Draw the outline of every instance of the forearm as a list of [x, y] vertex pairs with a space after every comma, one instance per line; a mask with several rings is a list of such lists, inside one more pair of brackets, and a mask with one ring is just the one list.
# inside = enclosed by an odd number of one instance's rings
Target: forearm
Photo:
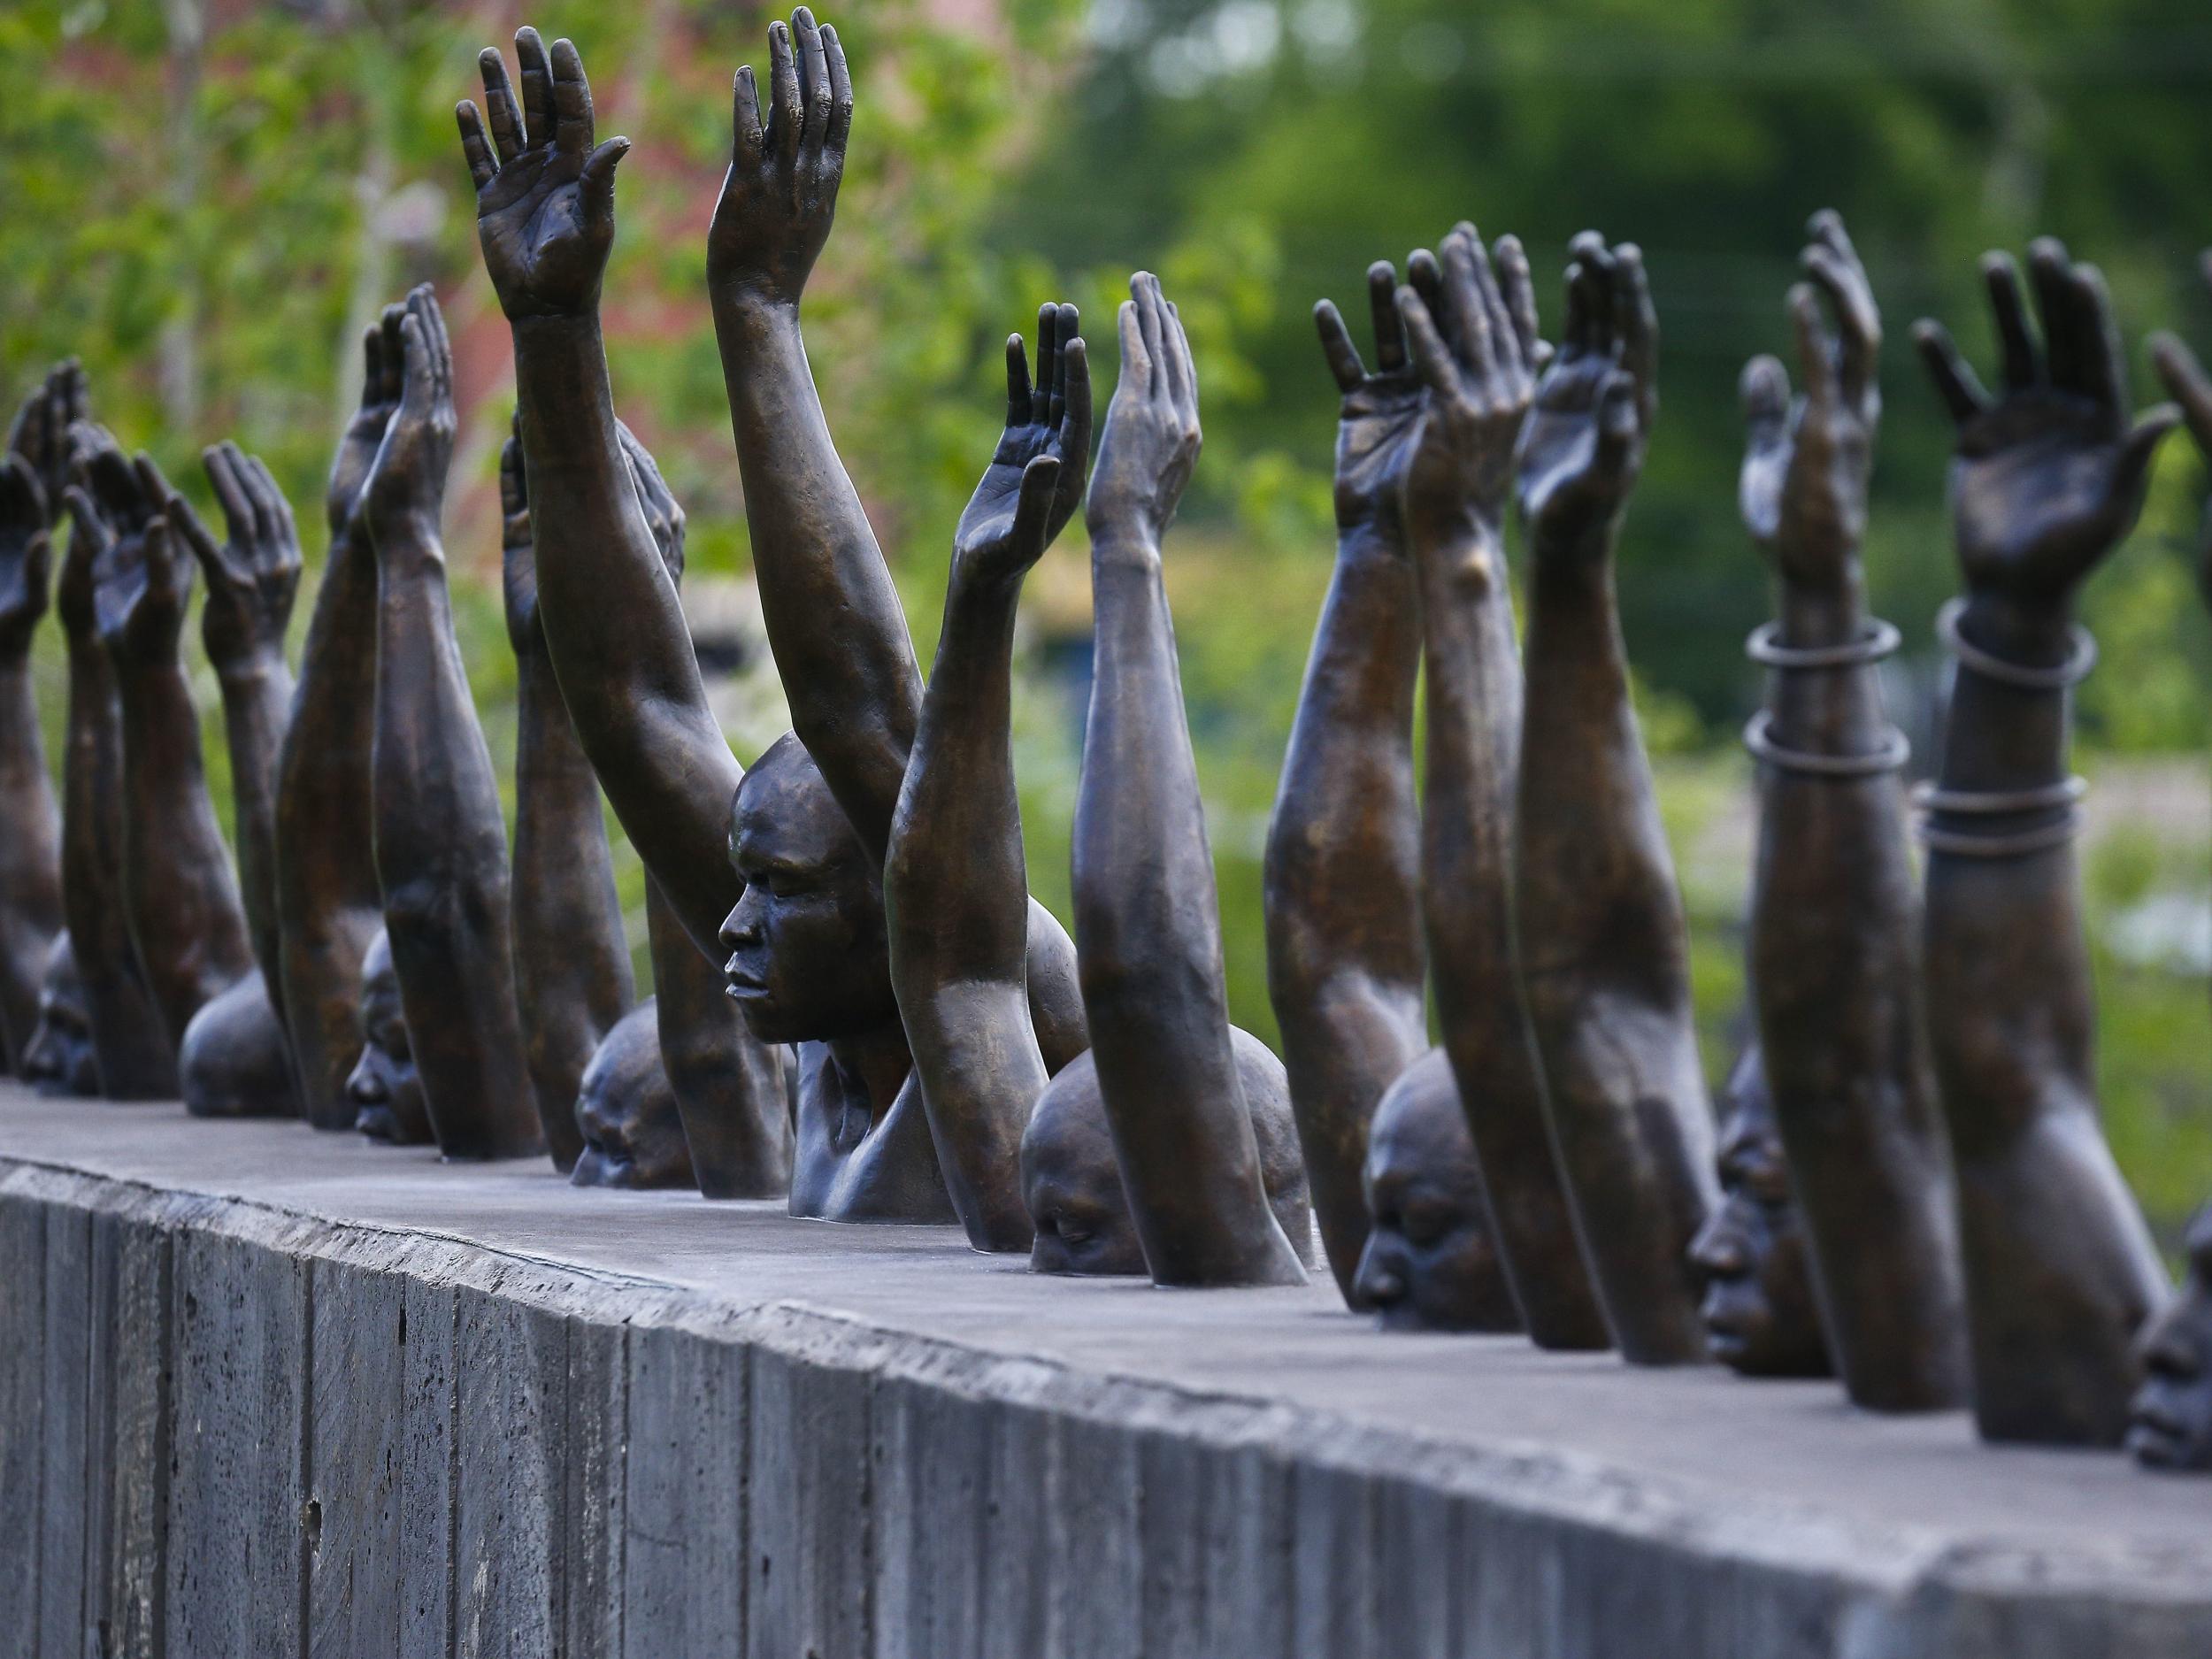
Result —
[[0, 657], [0, 833], [5, 840], [0, 846], [0, 1028], [5, 1031], [10, 1053], [19, 1058], [35, 1025], [47, 944], [61, 926], [59, 814], [46, 763], [27, 656]]
[[88, 1016], [104, 1095], [117, 1099], [165, 1098], [176, 1094], [175, 1055], [136, 960], [123, 890], [122, 744], [120, 718], [111, 666], [97, 641], [70, 641], [70, 685], [63, 818], [63, 910], [85, 992]]
[[1521, 967], [1532, 1004], [1557, 986], [1609, 991], [1688, 1018], [1689, 991], [1680, 909], [1650, 772], [1636, 721], [1609, 575], [1598, 559], [1547, 561], [1539, 554], [1529, 589], [1526, 678], [1516, 848]]
[[557, 1163], [571, 1164], [581, 1143], [565, 1147], [563, 1129], [573, 1136], [573, 1110], [582, 1076], [597, 1046], [634, 1000], [634, 987], [595, 780], [541, 651], [528, 648], [520, 653], [512, 905], [517, 991], [531, 1078]]
[[902, 994], [921, 996], [951, 981], [984, 981], [1020, 987], [1025, 981], [1027, 908], [1025, 864], [1010, 745], [1010, 664], [1018, 585], [1006, 581], [987, 588], [957, 583], [947, 601], [944, 635], [925, 702], [886, 866], [886, 897], [892, 924], [893, 972]]
[[1390, 996], [1408, 997], [1418, 1025], [1424, 965], [1418, 927], [1418, 873], [1411, 733], [1421, 644], [1411, 572], [1402, 551], [1350, 534], [1340, 547], [1336, 571], [1325, 603], [1284, 763], [1265, 858], [1270, 983], [1280, 1011], [1286, 1000], [1310, 1008], [1329, 979], [1344, 972], [1357, 974]]
[[766, 630], [799, 736], [872, 856], [882, 858], [919, 714], [921, 684], [902, 607], [861, 503], [836, 453], [807, 362], [796, 311], [790, 307], [717, 294], [714, 311]]
[[279, 926], [275, 892], [276, 795], [283, 742], [295, 693], [294, 681], [280, 649], [271, 649], [242, 662], [219, 666], [233, 782], [239, 881], [254, 955], [269, 985], [273, 1002], [281, 1010]]
[[718, 926], [740, 894], [724, 853], [729, 804], [742, 773], [713, 718], [675, 588], [664, 569], [629, 480], [618, 438], [598, 320], [595, 317], [527, 320], [513, 329], [518, 391], [532, 510], [540, 615], [551, 664], [579, 741], [620, 821], [703, 951], [713, 951]]
[[1213, 872], [1174, 660], [1171, 630], [1156, 557], [1095, 546], [1096, 670], [1074, 830], [1073, 875], [1079, 962], [1101, 1087], [1125, 1184], [1155, 1279], [1187, 1283], [1251, 1271], [1269, 1253], [1254, 1246], [1253, 1211], [1264, 1207], [1255, 1144], [1231, 1050]]
[[1320, 618], [1271, 823], [1263, 867], [1269, 995], [1280, 1029], [1294, 1116], [1329, 1262], [1348, 1301], [1356, 1302], [1354, 1276], [1370, 1230], [1363, 1179], [1371, 1118], [1383, 1091], [1426, 1047], [1411, 727], [1421, 649], [1411, 571], [1405, 549], [1358, 532], [1341, 539], [1336, 569]]
[[[1930, 847], [1925, 885], [1929, 1026], [1955, 1144], [1962, 1156], [1996, 1148], [2025, 1133], [2047, 1105], [2061, 1102], [2093, 1107], [2093, 996], [2072, 843], [2063, 841], [2007, 857], [1974, 856]], [[1943, 794], [2026, 795], [2062, 787], [2067, 775], [2067, 692], [2009, 685], [1963, 667], [1955, 675], [1938, 787]], [[1990, 653], [2026, 666], [2063, 662], [2069, 646], [2066, 617], [2023, 618], [1970, 604], [1958, 623], [1963, 638]], [[1978, 838], [2027, 837], [2062, 824], [2073, 809], [2062, 803], [2001, 812], [1932, 812], [1930, 830]]]
[[126, 670], [119, 674], [123, 718], [124, 890], [132, 933], [142, 966], [173, 1045], [199, 1008], [254, 967], [239, 889], [206, 787], [197, 717], [182, 667], [172, 662]]
[[376, 740], [373, 769], [375, 853], [388, 933], [409, 1033], [439, 1145], [447, 1156], [502, 1156], [535, 1151], [541, 1145], [516, 1010], [506, 842], [491, 763], [474, 712], [453, 631], [442, 565], [433, 535], [419, 529], [401, 547], [380, 547]]

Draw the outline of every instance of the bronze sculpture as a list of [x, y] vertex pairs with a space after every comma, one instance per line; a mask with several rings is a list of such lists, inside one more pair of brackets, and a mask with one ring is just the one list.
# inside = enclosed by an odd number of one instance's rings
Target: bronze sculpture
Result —
[[[1639, 250], [1585, 233], [1572, 242], [1563, 343], [1539, 380], [1516, 455], [1517, 485], [1529, 541], [1526, 693], [1515, 847], [1518, 956], [1564, 1177], [1601, 1304], [1624, 1357], [1639, 1364], [1701, 1359], [1706, 1347], [1686, 1249], [1714, 1203], [1709, 1110], [1692, 1023], [1682, 910], [1630, 698], [1610, 570], [1620, 520], [1640, 470], [1655, 405], [1656, 324]], [[1517, 325], [1470, 330], [1469, 353], [1532, 356], [1531, 342]], [[1438, 349], [1433, 331], [1410, 324], [1416, 351]]]
[[1027, 882], [1011, 754], [1010, 707], [1014, 622], [1023, 580], [1075, 510], [1087, 467], [1091, 411], [1087, 352], [1074, 307], [1047, 305], [1038, 314], [1038, 380], [1033, 388], [1020, 335], [1007, 342], [1008, 408], [1004, 430], [956, 530], [941, 638], [890, 829], [883, 877], [892, 983], [943, 1180], [972, 1246], [979, 1250], [1029, 1251], [1036, 1231], [1024, 1202], [1020, 1163], [1023, 1135], [1048, 1079], [1029, 1007]]
[[2138, 1463], [2148, 1468], [2178, 1471], [2212, 1471], [2212, 1205], [2197, 1213], [2185, 1235], [2188, 1281], [2180, 1296], [2146, 1329], [2139, 1351], [2144, 1379], [2131, 1405], [2126, 1445]]
[[[802, 29], [810, 89], [807, 116], [799, 118], [798, 59], [780, 23], [771, 31], [778, 67], [769, 130], [764, 134], [750, 68], [740, 70], [737, 143], [710, 242], [710, 282], [770, 639], [794, 705], [799, 736], [773, 744], [749, 772], [731, 755], [708, 706], [672, 583], [657, 556], [634, 490], [625, 488], [598, 322], [598, 290], [613, 227], [612, 173], [627, 141], [595, 144], [588, 88], [573, 45], [518, 33], [518, 103], [495, 51], [482, 55], [488, 114], [459, 110], [465, 151], [478, 190], [480, 242], [513, 331], [525, 456], [535, 481], [540, 611], [555, 669], [594, 772], [664, 895], [697, 948], [731, 959], [730, 980], [756, 1037], [801, 1043], [793, 1213], [838, 1219], [944, 1220], [950, 1217], [889, 983], [879, 871], [920, 703], [920, 687], [895, 592], [826, 430], [798, 334], [797, 303], [807, 270], [826, 238], [846, 117], [833, 120], [830, 50], [807, 18]], [[1033, 902], [1029, 988], [1041, 1049], [1056, 1065], [1082, 1046], [1065, 938]], [[859, 780], [851, 800], [830, 779]], [[823, 741], [828, 764], [799, 740]]]
[[1341, 389], [1335, 471], [1336, 556], [1282, 766], [1263, 862], [1269, 995], [1280, 1029], [1304, 1157], [1327, 1260], [1348, 1306], [1369, 1306], [1359, 1279], [1371, 1223], [1363, 1182], [1371, 1121], [1384, 1091], [1426, 1051], [1425, 960], [1420, 933], [1419, 830], [1413, 781], [1413, 695], [1422, 650], [1411, 559], [1399, 504], [1402, 477], [1419, 438], [1424, 391], [1404, 358], [1391, 266], [1379, 263], [1369, 272], [1376, 311], [1379, 373], [1368, 375], [1330, 303], [1316, 307], [1325, 348]]
[[579, 1088], [595, 1052], [635, 1002], [634, 982], [596, 781], [577, 741], [548, 657], [539, 620], [527, 488], [518, 424], [502, 449], [503, 569], [506, 623], [518, 665], [518, 706], [511, 920], [517, 996], [534, 1097], [554, 1165], [564, 1173], [575, 1170], [584, 1146], [578, 1122]]
[[1162, 569], [1162, 542], [1201, 449], [1195, 372], [1179, 318], [1150, 273], [1138, 273], [1118, 316], [1122, 361], [1087, 501], [1094, 602], [1094, 676], [1073, 828], [1072, 879], [1079, 974], [1098, 1082], [1127, 1198], [1153, 1281], [1175, 1286], [1302, 1283], [1307, 1240], [1288, 1235], [1270, 1208], [1227, 1017], [1214, 875], [1183, 704]]
[[24, 1078], [53, 938], [61, 931], [60, 817], [47, 765], [31, 673], [30, 648], [37, 624], [47, 610], [52, 553], [51, 532], [68, 476], [68, 423], [81, 403], [81, 372], [72, 363], [55, 368], [31, 394], [16, 417], [0, 466], [0, 1066]]
[[[1045, 1086], [1022, 1138], [1021, 1158], [1024, 1203], [1036, 1230], [1029, 1263], [1033, 1272], [1071, 1277], [1143, 1275], [1148, 1272], [1144, 1251], [1124, 1187], [1094, 1057], [1087, 1052], [1070, 1062]], [[1307, 1179], [1285, 1066], [1266, 1044], [1239, 1027], [1230, 1027], [1232, 1048], [1257, 1153], [1262, 1187], [1274, 1218], [1303, 1256], [1314, 1226]]]
[[[179, 650], [194, 571], [191, 541], [207, 538], [148, 456], [128, 463], [104, 433], [80, 426], [79, 457], [96, 515], [81, 531], [94, 541], [95, 607], [101, 639], [113, 664], [122, 712], [123, 894], [133, 947], [177, 1058], [178, 1089], [189, 1110], [205, 1116], [264, 1115], [293, 1110], [289, 1060], [281, 1029], [254, 963], [239, 885], [208, 794], [196, 710]], [[289, 587], [280, 582], [275, 639], [288, 611]]]
[[[2212, 466], [2212, 374], [2208, 374], [2191, 350], [2176, 334], [2162, 331], [2152, 337], [2151, 350], [2154, 365], [2170, 397], [2177, 405], [2204, 462]], [[2200, 543], [2198, 572], [2200, 588], [2208, 604], [2212, 603], [2212, 502], [2208, 502]], [[2212, 288], [2212, 250], [2206, 250], [2200, 258], [2200, 272], [2208, 288]]]
[[655, 998], [649, 996], [622, 1018], [595, 1049], [585, 1068], [572, 1110], [583, 1148], [570, 1177], [572, 1185], [639, 1190], [658, 1188], [696, 1189], [697, 1183], [677, 1102], [662, 1061]]
[[1938, 780], [1926, 799], [1925, 957], [1928, 1020], [1957, 1182], [1978, 1425], [1989, 1440], [2116, 1445], [2139, 1377], [2136, 1334], [2170, 1294], [2156, 1250], [2100, 1131], [2092, 1064], [2092, 991], [2072, 845], [2078, 787], [2067, 775], [2068, 688], [2090, 667], [2094, 644], [2072, 621], [2074, 591], [2135, 522], [2155, 445], [2180, 417], [2169, 405], [2131, 422], [2124, 355], [2101, 276], [2047, 238], [2032, 247], [2029, 264], [2044, 336], [2039, 349], [2030, 330], [2016, 266], [2001, 254], [1983, 262], [2006, 378], [1998, 395], [1985, 393], [1939, 323], [1922, 322], [1915, 334], [1935, 386], [1959, 429], [1948, 490], [1965, 595], [1942, 613], [1939, 629], [1958, 661]]
[[357, 1005], [357, 1033], [356, 1059], [345, 1081], [346, 1097], [356, 1111], [353, 1127], [372, 1140], [399, 1145], [426, 1144], [434, 1138], [408, 1033], [399, 984], [387, 933], [380, 929], [373, 935], [358, 972], [360, 989]]
[[1711, 1356], [1743, 1375], [1759, 1377], [1824, 1377], [1832, 1374], [1829, 1346], [1814, 1293], [1808, 1240], [1759, 1048], [1755, 1041], [1740, 1056], [1722, 1097], [1717, 1165], [1721, 1199], [1690, 1247], [1690, 1258], [1704, 1286], [1701, 1313]]
[[378, 595], [373, 761], [374, 852], [388, 941], [425, 1106], [444, 1157], [495, 1158], [541, 1153], [546, 1143], [533, 1102], [516, 1001], [511, 936], [507, 841], [488, 751], [478, 726], [452, 623], [439, 523], [456, 428], [451, 355], [442, 316], [427, 286], [411, 292], [402, 325], [403, 391], [362, 488], [364, 522], [375, 556]]
[[1386, 1087], [1372, 1117], [1363, 1176], [1370, 1228], [1358, 1267], [1357, 1286], [1363, 1303], [1375, 1309], [1381, 1329], [1512, 1333], [1525, 1328], [1497, 1243], [1471, 1133], [1447, 1053], [1435, 1048]]
[[68, 933], [65, 927], [50, 941], [40, 992], [36, 1022], [22, 1056], [18, 1074], [43, 1094], [99, 1095], [101, 1084], [83, 991]]
[[377, 568], [360, 512], [362, 488], [403, 388], [403, 306], [390, 304], [364, 338], [365, 377], [359, 406], [339, 441], [326, 492], [327, 553], [301, 657], [298, 681], [279, 757], [273, 836], [273, 887], [282, 994], [303, 1115], [318, 1129], [353, 1128], [359, 1112], [346, 1087], [359, 1051], [363, 964], [372, 941], [383, 932], [382, 904], [372, 846], [376, 642]]
[[1427, 730], [1423, 832], [1423, 911], [1442, 1033], [1470, 1127], [1502, 1260], [1532, 1340], [1545, 1348], [1603, 1348], [1612, 1338], [1571, 1204], [1528, 1012], [1514, 924], [1513, 853], [1524, 707], [1502, 527], [1516, 451], [1550, 349], [1538, 338], [1534, 295], [1525, 251], [1512, 237], [1499, 240], [1494, 264], [1471, 225], [1460, 225], [1444, 241], [1442, 263], [1425, 252], [1415, 256], [1388, 324], [1378, 302], [1379, 354], [1394, 359], [1407, 337], [1427, 397], [1417, 442], [1404, 472], [1402, 509], [1413, 551], [1426, 665]]
[[[1789, 293], [1803, 384], [1794, 404], [1780, 363], [1755, 358], [1742, 378], [1749, 434], [1740, 492], [1744, 520], [1777, 574], [1777, 619], [1752, 635], [1751, 656], [1769, 669], [1769, 700], [1746, 737], [1762, 766], [1759, 842], [1752, 900], [1751, 984], [1775, 1118], [1786, 1148], [1829, 1348], [1853, 1402], [1877, 1410], [1937, 1409], [1964, 1402], [1970, 1386], [1955, 1213], [1921, 1010], [1916, 893], [1898, 774], [1907, 747], [1885, 714], [1877, 665], [1898, 634], [1867, 615], [1859, 558], [1879, 398], [1879, 311], [1840, 218], [1824, 211], [1810, 221], [1802, 282]], [[1836, 319], [1832, 336], [1816, 296], [1824, 294]]]

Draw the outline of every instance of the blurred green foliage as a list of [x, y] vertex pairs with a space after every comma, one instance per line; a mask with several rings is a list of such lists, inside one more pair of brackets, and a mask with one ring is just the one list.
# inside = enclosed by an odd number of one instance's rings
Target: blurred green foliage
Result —
[[[832, 11], [855, 63], [861, 108], [838, 229], [808, 303], [809, 342], [834, 428], [900, 579], [927, 664], [952, 523], [995, 434], [1001, 342], [1048, 297], [1085, 306], [1102, 395], [1110, 383], [1112, 308], [1133, 266], [1160, 270], [1187, 319], [1202, 373], [1208, 449], [1169, 557], [1184, 676], [1215, 841], [1234, 1017], [1267, 1036], [1257, 854], [1332, 547], [1327, 473], [1335, 403], [1307, 314], [1324, 293], [1354, 311], [1367, 263], [1434, 242], [1459, 217], [1525, 237], [1549, 292], [1568, 236], [1590, 224], [1645, 247], [1663, 319], [1663, 413], [1620, 563], [1624, 620], [1691, 916], [1709, 1067], [1724, 1071], [1739, 1013], [1748, 802], [1731, 735], [1758, 691], [1738, 646], [1766, 606], [1764, 580], [1735, 518], [1736, 377], [1748, 355], [1788, 348], [1783, 306], [1803, 219], [1825, 204], [1846, 213], [1888, 312], [1887, 395], [1868, 560], [1875, 605], [1907, 632], [1900, 693], [1918, 703], [1937, 680], [1928, 618], [1954, 583], [1941, 495], [1949, 433], [1904, 342], [1912, 319], [1939, 313], [1987, 361], [1976, 256], [2052, 231], [2107, 271], [2131, 349], [2160, 323], [2212, 345], [2212, 303], [2193, 280], [2193, 250], [2212, 238], [2212, 18], [2200, 0], [857, 0]], [[513, 674], [498, 616], [495, 464], [511, 394], [505, 333], [480, 271], [450, 106], [475, 90], [474, 53], [526, 22], [578, 40], [606, 133], [629, 134], [607, 309], [616, 397], [687, 506], [695, 572], [741, 574], [750, 557], [703, 287], [704, 229], [726, 151], [730, 71], [763, 61], [767, 7], [717, 1], [15, 0], [0, 17], [0, 390], [73, 350], [88, 364], [99, 416], [198, 495], [197, 447], [227, 434], [265, 457], [299, 507], [314, 582], [322, 470], [357, 386], [359, 329], [411, 282], [434, 282], [454, 323], [465, 423], [446, 525], [465, 649], [495, 755], [511, 755]], [[2102, 1083], [2116, 1147], [2166, 1232], [2212, 1182], [2202, 979], [2105, 949], [2112, 918], [2207, 890], [2202, 769], [2141, 825], [2093, 843], [2087, 871], [2102, 993]], [[2212, 736], [2212, 634], [2186, 566], [2206, 480], [2180, 442], [2162, 456], [2141, 527], [2086, 600], [2108, 662], [2079, 700], [2085, 745], [2155, 771]], [[1034, 889], [1062, 912], [1081, 714], [1084, 553], [1079, 525], [1033, 580], [1018, 744]], [[211, 677], [201, 675], [219, 806], [229, 809]], [[59, 722], [58, 641], [41, 641], [46, 718]]]

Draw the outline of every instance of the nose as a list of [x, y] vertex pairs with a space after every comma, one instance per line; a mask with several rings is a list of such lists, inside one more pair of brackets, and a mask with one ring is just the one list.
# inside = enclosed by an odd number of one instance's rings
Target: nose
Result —
[[349, 1098], [357, 1104], [366, 1105], [385, 1103], [388, 1093], [373, 1063], [369, 1049], [365, 1047], [345, 1083], [345, 1091]]
[[1356, 1271], [1355, 1287], [1363, 1299], [1379, 1310], [1394, 1307], [1406, 1297], [1405, 1274], [1391, 1253], [1379, 1248], [1377, 1237], [1371, 1234]]
[[1749, 1271], [1749, 1252], [1737, 1228], [1724, 1221], [1723, 1215], [1716, 1215], [1694, 1238], [1688, 1252], [1692, 1263], [1711, 1279], [1732, 1279], [1744, 1276]]
[[747, 900], [750, 895], [750, 888], [729, 911], [721, 926], [718, 936], [724, 949], [733, 951], [757, 939], [758, 930], [756, 919], [749, 914]]

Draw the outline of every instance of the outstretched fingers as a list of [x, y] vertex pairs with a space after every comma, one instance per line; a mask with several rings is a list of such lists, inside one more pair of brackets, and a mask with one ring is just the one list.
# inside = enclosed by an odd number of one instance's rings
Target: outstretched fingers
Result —
[[1357, 389], [1366, 379], [1366, 369], [1340, 312], [1333, 302], [1325, 298], [1316, 303], [1313, 314], [1325, 359], [1341, 393], [1348, 394]]
[[[1399, 288], [1394, 267], [1387, 261], [1379, 260], [1370, 265], [1367, 276], [1377, 357], [1376, 373], [1386, 375], [1403, 369], [1407, 362], [1405, 337], [1402, 328], [1395, 296]], [[1425, 265], [1424, 274], [1439, 280], [1433, 259], [1424, 252], [1414, 255], [1414, 263]]]
[[1957, 426], [1962, 426], [1984, 414], [1990, 405], [1989, 397], [1944, 325], [1933, 319], [1918, 321], [1912, 334], [1934, 388]]
[[1837, 354], [1828, 334], [1814, 288], [1808, 283], [1798, 283], [1791, 288], [1786, 299], [1794, 331], [1800, 363], [1800, 373], [1809, 406], [1824, 411], [1834, 406], [1842, 395]]
[[1748, 448], [1755, 456], [1778, 448], [1786, 439], [1791, 391], [1786, 373], [1778, 357], [1763, 354], [1748, 361], [1740, 379], [1740, 396], [1746, 424]]
[[2043, 369], [2027, 318], [2018, 269], [2009, 254], [1994, 250], [1985, 255], [1980, 265], [2000, 344], [2004, 384], [2008, 391], [2030, 390], [2042, 380]]
[[803, 103], [800, 135], [801, 149], [810, 151], [818, 150], [826, 136], [832, 105], [831, 82], [821, 32], [809, 8], [800, 5], [793, 14], [793, 28], [797, 51], [797, 68]]
[[842, 156], [848, 143], [854, 114], [855, 101], [849, 67], [835, 27], [825, 25], [820, 33], [828, 71], [832, 102], [824, 146], [828, 159], [841, 168]]
[[479, 64], [485, 97], [485, 110], [498, 164], [503, 165], [516, 159], [526, 146], [531, 136], [501, 53], [495, 48], [486, 47], [479, 54]]
[[1839, 215], [1830, 209], [1815, 214], [1809, 228], [1812, 240], [1801, 256], [1808, 276], [1828, 297], [1837, 320], [1839, 390], [1854, 404], [1863, 404], [1878, 386], [1878, 362], [1882, 336], [1879, 310], [1865, 272]]
[[755, 73], [750, 65], [741, 65], [734, 73], [733, 88], [733, 162], [750, 171], [757, 167], [764, 149], [765, 139]]
[[[1486, 380], [1494, 369], [1492, 321], [1486, 303], [1481, 294], [1471, 246], [1472, 239], [1455, 231], [1444, 241], [1442, 257], [1446, 308], [1443, 320], [1467, 368], [1477, 377]], [[1427, 320], [1432, 325], [1437, 319], [1432, 316]]]
[[203, 450], [203, 465], [224, 517], [228, 540], [241, 546], [251, 545], [258, 534], [254, 510], [239, 468], [234, 446], [220, 443]]
[[553, 43], [550, 58], [552, 96], [557, 123], [552, 135], [556, 150], [580, 160], [592, 153], [595, 139], [595, 120], [588, 80], [578, 51], [572, 42], [564, 36]]
[[1616, 293], [1614, 311], [1622, 366], [1632, 379], [1636, 414], [1642, 429], [1648, 430], [1655, 414], [1657, 401], [1658, 322], [1640, 247], [1624, 242], [1613, 250]]
[[498, 168], [490, 145], [487, 141], [479, 111], [473, 102], [464, 98], [456, 104], [456, 119], [472, 187], [480, 195], [496, 179]]
[[526, 25], [518, 29], [515, 36], [521, 103], [527, 143], [537, 146], [547, 146], [554, 141], [557, 124], [550, 65], [543, 39], [535, 28]]
[[1551, 352], [1540, 338], [1532, 270], [1524, 245], [1517, 237], [1509, 234], [1500, 238], [1494, 249], [1494, 259], [1499, 273], [1501, 290], [1517, 339], [1523, 360], [1532, 373], [1540, 373]]
[[1444, 398], [1456, 395], [1457, 367], [1428, 306], [1417, 290], [1408, 284], [1396, 290], [1395, 304], [1417, 371], [1432, 396]]
[[1007, 411], [1004, 425], [1010, 434], [1032, 425], [1034, 399], [1023, 338], [1018, 332], [1008, 335], [1006, 345]]
[[796, 155], [799, 147], [802, 125], [801, 86], [790, 27], [780, 19], [770, 25], [769, 38], [771, 65], [771, 107], [766, 128], [768, 142], [787, 159]]

